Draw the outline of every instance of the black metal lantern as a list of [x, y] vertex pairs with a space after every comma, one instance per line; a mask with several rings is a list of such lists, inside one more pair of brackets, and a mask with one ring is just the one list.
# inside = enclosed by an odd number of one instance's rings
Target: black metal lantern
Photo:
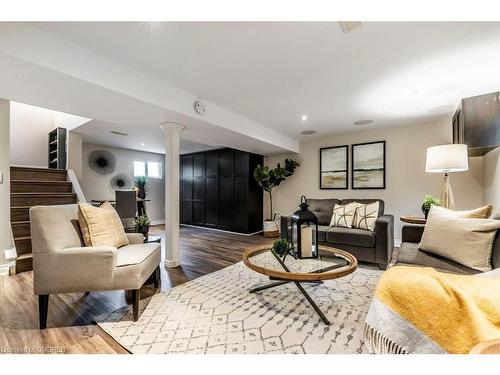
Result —
[[294, 252], [297, 257], [301, 259], [314, 258], [318, 258], [319, 254], [318, 243], [318, 221], [316, 216], [310, 211], [309, 211], [306, 197], [303, 195], [301, 198], [300, 209], [293, 214], [291, 218], [291, 242], [294, 248]]

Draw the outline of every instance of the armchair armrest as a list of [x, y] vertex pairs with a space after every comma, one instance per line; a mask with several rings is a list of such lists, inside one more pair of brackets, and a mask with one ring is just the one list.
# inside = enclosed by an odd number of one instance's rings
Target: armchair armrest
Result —
[[376, 245], [375, 253], [376, 257], [376, 262], [381, 266], [386, 266], [390, 262], [394, 248], [394, 215], [385, 214], [378, 217], [375, 223]]
[[53, 252], [34, 254], [34, 288], [35, 294], [43, 294], [77, 292], [101, 290], [108, 290], [112, 287], [117, 260], [117, 249], [113, 247], [74, 247], [60, 250]]
[[288, 234], [288, 228], [291, 223], [291, 216], [281, 216], [280, 223], [280, 238], [289, 241]]
[[130, 244], [143, 244], [144, 242], [144, 237], [142, 233], [126, 233], [126, 235], [128, 239]]
[[402, 242], [405, 242], [420, 243], [423, 232], [425, 228], [425, 225], [403, 225], [402, 230]]

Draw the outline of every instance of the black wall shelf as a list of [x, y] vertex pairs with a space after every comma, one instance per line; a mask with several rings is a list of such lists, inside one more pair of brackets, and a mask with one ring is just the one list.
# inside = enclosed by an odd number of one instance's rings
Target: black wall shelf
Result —
[[58, 127], [50, 132], [48, 135], [48, 168], [53, 169], [66, 169], [67, 165], [67, 153], [66, 149], [67, 129]]

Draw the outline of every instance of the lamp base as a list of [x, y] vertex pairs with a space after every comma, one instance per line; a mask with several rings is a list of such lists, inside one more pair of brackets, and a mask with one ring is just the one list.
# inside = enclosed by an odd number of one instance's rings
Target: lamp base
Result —
[[445, 173], [444, 176], [443, 181], [443, 185], [441, 193], [441, 205], [446, 208], [453, 209], [455, 206], [454, 198], [450, 182], [448, 173]]

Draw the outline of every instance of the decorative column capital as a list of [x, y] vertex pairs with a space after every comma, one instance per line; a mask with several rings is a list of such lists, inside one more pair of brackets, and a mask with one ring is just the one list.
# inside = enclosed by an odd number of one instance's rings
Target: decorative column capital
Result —
[[185, 129], [185, 126], [176, 122], [164, 122], [159, 125], [162, 130], [167, 131], [175, 130], [180, 133], [181, 131]]

